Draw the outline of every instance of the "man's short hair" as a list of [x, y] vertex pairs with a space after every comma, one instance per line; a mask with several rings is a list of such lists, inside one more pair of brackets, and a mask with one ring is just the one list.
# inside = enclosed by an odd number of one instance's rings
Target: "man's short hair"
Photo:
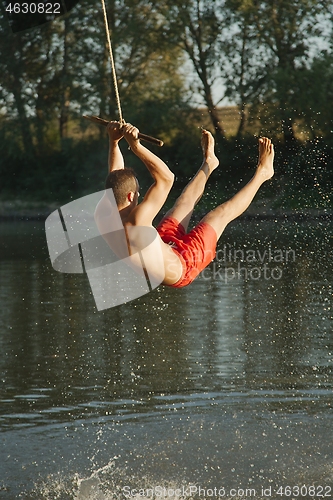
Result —
[[120, 169], [109, 172], [105, 182], [105, 188], [107, 189], [112, 188], [115, 199], [118, 207], [126, 203], [128, 192], [137, 192], [137, 181], [136, 176], [134, 172], [131, 168], [123, 168], [125, 169]]

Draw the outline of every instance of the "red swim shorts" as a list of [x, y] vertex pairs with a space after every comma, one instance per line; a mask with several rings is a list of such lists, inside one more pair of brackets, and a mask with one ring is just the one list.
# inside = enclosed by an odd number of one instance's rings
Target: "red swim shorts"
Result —
[[200, 223], [187, 234], [184, 228], [174, 217], [165, 217], [156, 228], [163, 242], [172, 245], [172, 249], [179, 257], [183, 266], [183, 272], [182, 277], [171, 287], [183, 287], [191, 283], [198, 275], [214, 258], [216, 254], [217, 236], [214, 228], [207, 223], [203, 222]]

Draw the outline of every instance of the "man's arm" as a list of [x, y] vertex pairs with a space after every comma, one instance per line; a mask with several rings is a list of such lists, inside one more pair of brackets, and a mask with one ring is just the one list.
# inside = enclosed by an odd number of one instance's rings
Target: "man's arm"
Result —
[[151, 224], [154, 218], [163, 206], [172, 187], [174, 180], [174, 175], [163, 161], [153, 153], [142, 145], [138, 138], [138, 129], [130, 124], [126, 124], [122, 130], [125, 138], [134, 154], [144, 163], [154, 180], [154, 182], [145, 195], [143, 200], [134, 211], [135, 218], [137, 224]]
[[[108, 160], [109, 172], [124, 168], [124, 160], [119, 147], [119, 142], [123, 136], [119, 122], [111, 121], [107, 126], [107, 130], [109, 138], [109, 153]], [[103, 229], [106, 223], [108, 226], [108, 221], [112, 213], [112, 206], [108, 196], [104, 193], [95, 210], [94, 219], [102, 235], [107, 231]]]
[[115, 121], [111, 121], [107, 126], [107, 130], [109, 137], [109, 153], [108, 160], [109, 172], [120, 169], [124, 169], [124, 160], [121, 152], [119, 146], [119, 142], [123, 136], [121, 129], [120, 123]]

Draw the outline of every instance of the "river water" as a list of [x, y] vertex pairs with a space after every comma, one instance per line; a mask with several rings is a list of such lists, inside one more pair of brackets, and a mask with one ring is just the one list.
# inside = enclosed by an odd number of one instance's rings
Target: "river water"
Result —
[[179, 290], [161, 287], [129, 303], [98, 312], [86, 275], [61, 274], [53, 270], [49, 262], [43, 222], [4, 222], [0, 224], [0, 389], [0, 498], [100, 500], [135, 498], [287, 498], [330, 498], [333, 494], [333, 429], [332, 228], [328, 221], [301, 222], [277, 220], [236, 222], [227, 229], [221, 241], [217, 257], [204, 274], [188, 287]]

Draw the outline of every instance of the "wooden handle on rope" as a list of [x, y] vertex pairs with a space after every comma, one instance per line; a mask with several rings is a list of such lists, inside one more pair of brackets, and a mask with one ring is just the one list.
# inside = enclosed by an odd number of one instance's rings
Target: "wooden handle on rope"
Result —
[[[138, 138], [151, 143], [159, 146], [163, 146], [163, 141], [145, 134], [139, 132], [138, 137]], [[93, 122], [106, 127], [108, 125], [109, 121], [106, 120], [96, 116], [93, 116], [83, 115], [83, 118], [85, 118]]]

